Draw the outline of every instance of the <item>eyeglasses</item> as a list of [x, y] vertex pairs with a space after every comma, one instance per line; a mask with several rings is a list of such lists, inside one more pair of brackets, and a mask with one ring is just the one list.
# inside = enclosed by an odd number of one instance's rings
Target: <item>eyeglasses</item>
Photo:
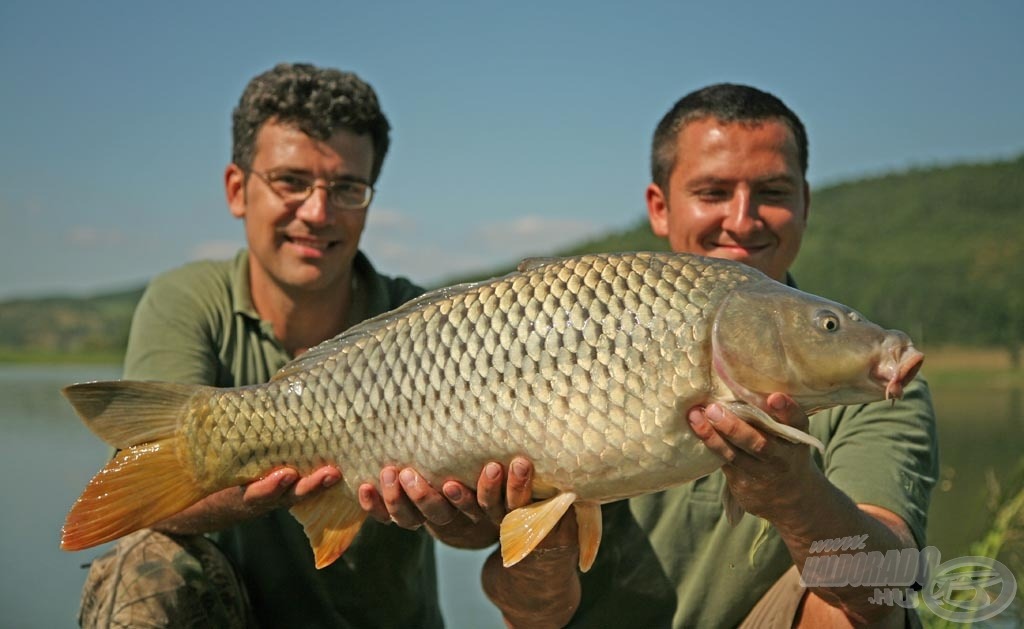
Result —
[[341, 179], [319, 184], [315, 178], [299, 174], [286, 172], [280, 173], [262, 173], [252, 169], [251, 173], [262, 179], [276, 195], [287, 203], [301, 204], [308, 199], [316, 188], [324, 188], [327, 192], [327, 201], [333, 208], [341, 210], [362, 210], [367, 208], [373, 198], [374, 190], [370, 184], [352, 179]]

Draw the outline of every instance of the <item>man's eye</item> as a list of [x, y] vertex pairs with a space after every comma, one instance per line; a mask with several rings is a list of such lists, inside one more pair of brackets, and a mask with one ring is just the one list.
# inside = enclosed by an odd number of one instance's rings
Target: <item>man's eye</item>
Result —
[[358, 182], [349, 181], [341, 180], [343, 181], [338, 181], [332, 184], [331, 188], [334, 193], [344, 195], [357, 194], [361, 194], [365, 186]]
[[697, 191], [697, 195], [701, 200], [710, 201], [718, 201], [725, 200], [728, 196], [727, 190], [721, 189], [703, 189]]
[[274, 180], [274, 184], [281, 189], [291, 191], [301, 191], [307, 189], [311, 183], [307, 179], [293, 175], [282, 174], [275, 177]]

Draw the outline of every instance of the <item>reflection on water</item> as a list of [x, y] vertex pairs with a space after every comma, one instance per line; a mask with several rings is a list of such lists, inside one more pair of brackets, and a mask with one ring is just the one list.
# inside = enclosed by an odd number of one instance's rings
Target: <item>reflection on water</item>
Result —
[[[81, 567], [102, 549], [67, 554], [58, 550], [59, 528], [69, 506], [106, 457], [107, 448], [84, 428], [58, 390], [71, 382], [116, 378], [119, 370], [111, 367], [0, 366], [0, 421], [4, 427], [0, 445], [0, 474], [8, 481], [8, 490], [0, 493], [0, 553], [4, 566], [18, 566], [18, 570], [0, 569], [0, 602], [5, 626], [30, 627], [74, 626], [80, 588], [85, 576]], [[933, 391], [939, 424], [942, 477], [933, 499], [929, 525], [929, 543], [939, 548], [944, 559], [965, 555], [970, 544], [984, 533], [992, 518], [987, 508], [987, 473], [1005, 485], [1016, 467], [1024, 463], [1021, 447], [1024, 424], [1021, 389], [993, 392], [945, 389]], [[483, 554], [445, 549], [440, 551], [442, 597], [450, 627], [500, 627], [497, 614], [480, 592], [478, 577]]]

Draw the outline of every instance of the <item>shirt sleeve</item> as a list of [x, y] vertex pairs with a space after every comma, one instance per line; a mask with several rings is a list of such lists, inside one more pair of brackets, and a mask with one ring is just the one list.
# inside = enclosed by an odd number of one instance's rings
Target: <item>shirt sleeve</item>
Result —
[[832, 416], [834, 432], [826, 447], [824, 470], [828, 479], [858, 504], [871, 504], [891, 511], [904, 520], [921, 547], [925, 546], [927, 517], [931, 493], [938, 475], [938, 455], [935, 415], [927, 383], [919, 376], [907, 387], [901, 400], [877, 402], [863, 405], [844, 407]]
[[179, 272], [156, 277], [147, 288], [134, 313], [125, 358], [124, 379], [157, 380], [197, 384], [215, 384], [218, 360], [216, 354], [215, 331], [221, 327], [211, 320], [215, 315], [200, 292]]

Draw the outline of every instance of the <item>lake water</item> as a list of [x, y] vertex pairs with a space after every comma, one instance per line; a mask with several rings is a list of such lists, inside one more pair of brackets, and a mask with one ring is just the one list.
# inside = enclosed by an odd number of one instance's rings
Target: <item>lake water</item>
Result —
[[[108, 448], [86, 430], [58, 391], [68, 383], [118, 377], [118, 369], [102, 366], [0, 366], [0, 477], [7, 479], [9, 489], [0, 493], [0, 607], [3, 627], [50, 628], [75, 626], [79, 594], [86, 573], [81, 567], [106, 548], [66, 554], [58, 549], [60, 528], [67, 510], [92, 475], [100, 468]], [[1024, 425], [1020, 390], [994, 392], [935, 389], [934, 393], [940, 428], [942, 480], [934, 495], [929, 528], [929, 543], [939, 548], [944, 559], [966, 554], [969, 544], [983, 534], [990, 518], [986, 507], [988, 475], [1004, 483], [1021, 463]], [[486, 553], [453, 550], [439, 545], [442, 603], [450, 628], [502, 627], [499, 616], [479, 590], [479, 569]]]

